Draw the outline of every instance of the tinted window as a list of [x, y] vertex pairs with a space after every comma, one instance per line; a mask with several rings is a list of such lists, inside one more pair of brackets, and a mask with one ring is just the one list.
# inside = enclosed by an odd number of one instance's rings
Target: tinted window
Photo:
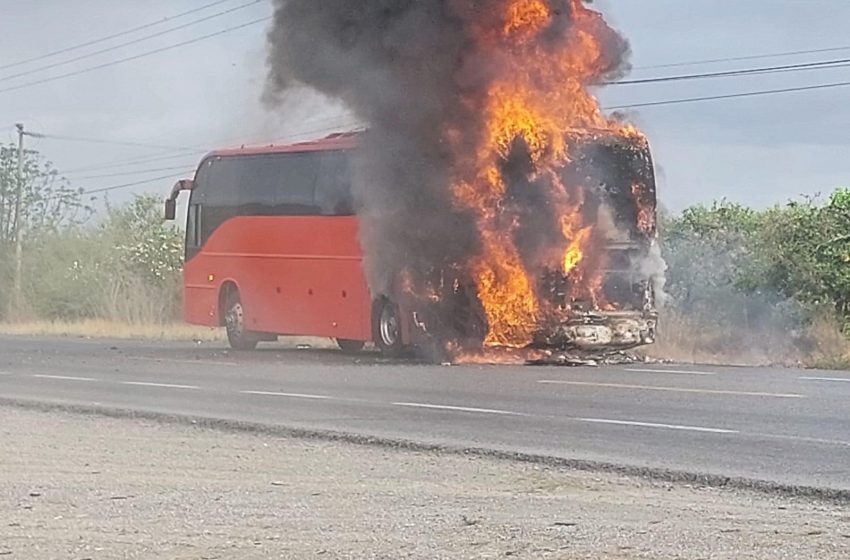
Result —
[[198, 204], [190, 204], [187, 215], [187, 237], [186, 241], [187, 247], [195, 248], [200, 246], [201, 242], [201, 206]]
[[242, 156], [213, 157], [204, 161], [198, 171], [190, 204], [201, 206], [200, 213], [190, 217], [188, 227], [199, 229], [200, 243], [204, 242], [225, 220], [237, 216], [334, 215], [352, 215], [350, 153], [341, 151], [320, 151], [285, 154], [266, 154]]
[[353, 205], [351, 187], [352, 181], [351, 158], [348, 152], [322, 152], [319, 156], [319, 172], [316, 184], [315, 197], [316, 204], [323, 215], [353, 215]]
[[205, 205], [238, 208], [239, 215], [278, 215], [315, 213], [314, 192], [318, 171], [319, 157], [310, 153], [300, 153], [214, 158], [205, 161], [198, 179], [198, 186]]

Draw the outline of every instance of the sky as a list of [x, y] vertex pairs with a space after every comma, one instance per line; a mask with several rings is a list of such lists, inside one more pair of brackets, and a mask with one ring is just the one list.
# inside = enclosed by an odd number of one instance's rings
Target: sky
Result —
[[[15, 141], [14, 122], [46, 137], [27, 137], [27, 145], [43, 153], [74, 186], [89, 190], [130, 185], [107, 192], [110, 201], [121, 202], [136, 193], [167, 194], [176, 179], [189, 176], [203, 153], [210, 149], [232, 145], [303, 140], [360, 125], [342, 106], [307, 91], [292, 92], [283, 107], [270, 113], [260, 102], [265, 75], [265, 36], [267, 20], [175, 48], [170, 47], [272, 15], [271, 0], [223, 0], [207, 8], [215, 0], [0, 0], [0, 143]], [[628, 115], [648, 136], [654, 152], [661, 205], [673, 211], [723, 198], [760, 208], [804, 195], [827, 194], [840, 185], [850, 187], [850, 87], [782, 94], [628, 109]], [[592, 4], [631, 42], [632, 79], [699, 73], [850, 58], [850, 1], [840, 0], [599, 0]], [[850, 81], [850, 66], [799, 72], [606, 87], [597, 93], [604, 107]], [[663, 66], [704, 60], [840, 47], [847, 49], [813, 54], [679, 66]], [[16, 63], [150, 23], [146, 29], [52, 57], [20, 64]], [[158, 50], [162, 52], [72, 76], [32, 85], [27, 84]], [[75, 61], [68, 61], [106, 48], [111, 50]]]

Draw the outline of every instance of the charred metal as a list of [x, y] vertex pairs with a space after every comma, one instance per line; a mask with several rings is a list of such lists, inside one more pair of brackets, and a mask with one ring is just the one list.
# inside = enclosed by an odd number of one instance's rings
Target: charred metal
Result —
[[[655, 271], [645, 265], [655, 244], [655, 179], [648, 144], [641, 135], [619, 136], [603, 132], [574, 133], [571, 149], [574, 157], [562, 171], [562, 180], [582, 190], [584, 198], [582, 209], [586, 223], [592, 223], [601, 236], [589, 256], [604, 264], [598, 297], [575, 297], [574, 283], [585, 280], [572, 277], [564, 270], [547, 269], [537, 278], [536, 293], [547, 309], [540, 316], [531, 341], [525, 348], [531, 351], [544, 351], [553, 356], [573, 356], [567, 361], [598, 360], [611, 353], [634, 348], [655, 342], [658, 317], [655, 302]], [[483, 306], [476, 294], [476, 283], [466, 275], [462, 266], [434, 269], [426, 280], [418, 283], [408, 277], [402, 298], [414, 313], [414, 343], [431, 359], [443, 359], [457, 349], [466, 352], [482, 349], [489, 326]], [[524, 194], [520, 205], [524, 213], [515, 233], [517, 244], [524, 248], [522, 255], [531, 270], [535, 256], [535, 238], [553, 230], [546, 222], [555, 219], [544, 196], [535, 198], [533, 192]], [[541, 240], [539, 247], [546, 247], [549, 240]]]

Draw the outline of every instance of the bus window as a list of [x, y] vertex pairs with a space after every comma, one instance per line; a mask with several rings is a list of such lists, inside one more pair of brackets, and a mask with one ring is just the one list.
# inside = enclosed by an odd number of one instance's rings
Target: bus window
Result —
[[226, 157], [212, 160], [205, 165], [199, 176], [197, 189], [205, 206], [230, 210], [231, 215], [256, 216], [268, 216], [301, 215], [317, 213], [314, 203], [314, 192], [318, 171], [317, 156], [308, 153]]
[[201, 204], [191, 204], [189, 207], [187, 219], [187, 248], [198, 248], [202, 245], [201, 232]]
[[351, 187], [351, 164], [349, 152], [327, 152], [318, 154], [319, 162], [319, 173], [315, 193], [315, 202], [321, 214], [330, 216], [339, 215], [354, 215]]
[[314, 193], [318, 176], [319, 154], [311, 153], [297, 153], [293, 154], [283, 154], [263, 157], [252, 171], [258, 175], [263, 188], [274, 193], [274, 214], [279, 216], [292, 215], [309, 215], [318, 213], [314, 200]]

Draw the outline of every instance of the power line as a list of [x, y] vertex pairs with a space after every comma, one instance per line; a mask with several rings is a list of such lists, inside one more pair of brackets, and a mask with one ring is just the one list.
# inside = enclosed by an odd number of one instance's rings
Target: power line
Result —
[[129, 166], [170, 160], [187, 157], [193, 154], [204, 154], [205, 150], [196, 150], [198, 151], [161, 156], [134, 158], [126, 160], [119, 160], [109, 164], [88, 166], [74, 168], [64, 172], [71, 173], [103, 170]]
[[[759, 96], [805, 91], [826, 89], [850, 86], [850, 81], [797, 87], [745, 92], [732, 94], [708, 96], [677, 99], [603, 107], [603, 110], [612, 110], [669, 105]], [[182, 173], [173, 174], [101, 188], [81, 191], [81, 195], [86, 195], [133, 187], [192, 173], [192, 168]], [[306, 131], [289, 137], [301, 136], [320, 131]], [[157, 170], [140, 170], [139, 173], [152, 172]], [[171, 157], [183, 157], [184, 154]], [[332, 129], [343, 128], [338, 126]], [[180, 170], [186, 167], [179, 167]]]
[[599, 85], [630, 85], [699, 79], [729, 77], [773, 73], [781, 73], [808, 70], [842, 68], [850, 65], [850, 58], [816, 62], [735, 70], [716, 72], [680, 75], [609, 82], [605, 82]]
[[642, 66], [633, 68], [636, 70], [664, 68], [699, 65], [723, 62], [729, 62], [776, 58], [788, 56], [793, 56], [807, 54], [814, 54], [830, 52], [837, 52], [850, 50], [850, 45], [834, 47], [780, 52], [757, 55], [750, 55], [733, 57], [718, 58], [672, 63]]
[[153, 22], [142, 25], [103, 37], [47, 53], [9, 64], [0, 65], [0, 70], [16, 67], [48, 58], [76, 50], [130, 34], [146, 29], [205, 10], [214, 6], [228, 2], [233, 0], [219, 0], [188, 11]]
[[192, 44], [227, 33], [243, 29], [256, 24], [271, 20], [273, 16], [268, 16], [260, 19], [253, 20], [243, 24], [226, 28], [222, 30], [205, 35], [189, 40], [120, 59], [75, 71], [21, 84], [3, 89], [0, 89], [0, 93], [4, 93], [17, 90], [91, 72], [108, 67], [142, 58], [184, 46]]
[[124, 47], [136, 44], [205, 22], [248, 7], [260, 2], [262, 0], [251, 0], [250, 2], [195, 20], [164, 30], [148, 35], [102, 49], [83, 54], [76, 57], [53, 63], [33, 69], [24, 71], [18, 73], [0, 77], [0, 82], [8, 81], [18, 78], [23, 77], [66, 65], [120, 49]]
[[35, 135], [40, 138], [64, 141], [122, 146], [181, 151], [191, 151], [195, 148], [175, 146], [171, 146], [123, 141], [115, 140], [72, 136], [64, 135], [44, 134], [40, 133]]
[[[65, 171], [65, 173], [71, 173], [91, 171], [97, 171], [122, 167], [171, 160], [186, 157], [193, 154], [202, 155], [211, 150], [205, 146], [195, 146], [192, 152], [177, 154], [141, 157], [119, 160], [103, 164], [99, 164], [75, 168]], [[356, 122], [340, 123], [338, 120], [336, 124], [319, 128], [307, 130], [277, 138], [271, 143], [296, 140], [304, 136], [343, 129], [350, 129], [360, 127], [363, 123]], [[304, 124], [315, 123], [332, 122], [340, 117], [330, 117], [326, 118], [309, 120]], [[244, 137], [221, 142], [221, 144], [238, 144]]]
[[178, 166], [164, 167], [131, 171], [118, 172], [106, 174], [93, 175], [73, 177], [65, 177], [69, 180], [76, 181], [109, 178], [124, 176], [141, 175], [157, 172], [172, 171], [180, 169], [184, 169], [188, 166], [196, 164], [193, 162], [189, 162], [185, 164]]
[[637, 108], [690, 103], [738, 98], [751, 97], [796, 92], [837, 88], [850, 86], [850, 81], [806, 86], [766, 90], [746, 92], [731, 94], [675, 99], [641, 103], [604, 107], [603, 110], [611, 110]]
[[[86, 195], [133, 187], [175, 177], [182, 175], [186, 175], [194, 172], [194, 168], [179, 174], [174, 174], [148, 179], [101, 188], [83, 191], [80, 195]], [[305, 131], [299, 135], [309, 134], [309, 132]], [[334, 127], [335, 131], [341, 127]]]
[[192, 170], [181, 173], [176, 173], [149, 179], [101, 188], [88, 190], [84, 190], [79, 194], [86, 195], [93, 194], [131, 187], [155, 182], [188, 174], [192, 172]]

